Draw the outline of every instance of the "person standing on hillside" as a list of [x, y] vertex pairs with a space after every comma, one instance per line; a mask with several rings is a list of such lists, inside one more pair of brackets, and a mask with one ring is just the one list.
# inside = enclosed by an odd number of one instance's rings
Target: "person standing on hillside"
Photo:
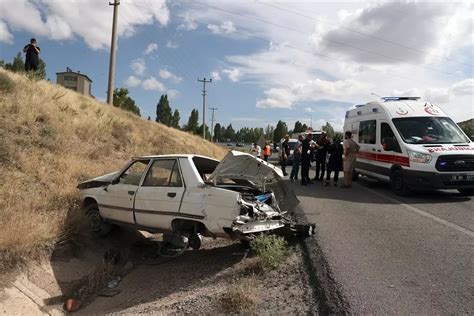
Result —
[[284, 176], [286, 176], [289, 174], [286, 172], [286, 168], [290, 154], [291, 151], [289, 143], [289, 136], [288, 133], [285, 137], [285, 139], [282, 143], [281, 145], [281, 149], [280, 162], [281, 166]]
[[325, 132], [322, 132], [320, 139], [318, 139], [316, 143], [318, 146], [318, 148], [316, 152], [316, 174], [314, 180], [317, 181], [323, 181], [326, 167], [326, 157], [330, 143]]
[[263, 151], [263, 156], [264, 161], [268, 161], [268, 159], [271, 154], [271, 147], [269, 142], [266, 142], [266, 144]]
[[29, 45], [28, 43], [24, 48], [23, 51], [26, 55], [25, 66], [25, 71], [32, 71], [30, 70], [36, 71], [38, 70], [39, 60], [40, 49], [37, 45], [37, 42], [35, 38], [31, 38]]
[[356, 160], [356, 153], [359, 151], [360, 147], [352, 138], [352, 134], [349, 130], [345, 134], [345, 139], [343, 144], [345, 157], [344, 158], [343, 168], [344, 172], [344, 185], [341, 186], [341, 188], [351, 188], [353, 172]]
[[298, 180], [298, 175], [301, 158], [302, 150], [303, 135], [299, 135], [298, 137], [298, 141], [295, 146], [293, 153], [293, 162], [292, 169], [290, 175], [290, 181], [297, 180]]

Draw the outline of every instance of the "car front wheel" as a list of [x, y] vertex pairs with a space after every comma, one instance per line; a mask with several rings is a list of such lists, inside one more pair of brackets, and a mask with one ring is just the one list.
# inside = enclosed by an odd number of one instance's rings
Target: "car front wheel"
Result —
[[396, 170], [392, 173], [391, 178], [391, 187], [395, 194], [401, 196], [406, 196], [410, 194], [410, 190], [406, 183], [405, 182], [402, 172], [400, 170]]
[[86, 207], [86, 214], [90, 230], [93, 234], [101, 237], [105, 236], [111, 231], [112, 227], [113, 226], [109, 223], [105, 222], [103, 218], [100, 215], [100, 213], [97, 204], [92, 204]]

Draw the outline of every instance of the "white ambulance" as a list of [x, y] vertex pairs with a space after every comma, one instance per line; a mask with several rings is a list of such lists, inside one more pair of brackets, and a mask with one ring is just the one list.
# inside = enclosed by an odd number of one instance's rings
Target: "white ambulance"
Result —
[[385, 97], [377, 101], [357, 106], [346, 112], [344, 130], [352, 132], [353, 138], [360, 146], [354, 172], [354, 178], [361, 174], [383, 181], [390, 182], [395, 193], [399, 195], [406, 195], [412, 190], [451, 189], [457, 189], [462, 195], [474, 195], [474, 144], [454, 122], [437, 106], [428, 102], [422, 102], [419, 97]]

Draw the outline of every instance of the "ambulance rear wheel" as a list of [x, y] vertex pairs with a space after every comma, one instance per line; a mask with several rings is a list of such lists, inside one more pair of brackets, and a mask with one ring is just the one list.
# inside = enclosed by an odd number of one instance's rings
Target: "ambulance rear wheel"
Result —
[[391, 177], [391, 187], [395, 194], [401, 196], [406, 196], [410, 194], [410, 190], [406, 183], [405, 183], [402, 172], [400, 170], [396, 170], [392, 172]]
[[474, 194], [474, 189], [458, 189], [459, 193], [463, 196], [473, 196]]

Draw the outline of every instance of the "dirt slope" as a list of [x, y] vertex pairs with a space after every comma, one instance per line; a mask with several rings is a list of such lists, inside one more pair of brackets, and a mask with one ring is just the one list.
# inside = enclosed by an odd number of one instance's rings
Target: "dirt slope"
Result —
[[225, 154], [225, 150], [195, 136], [138, 117], [45, 81], [33, 82], [24, 77], [0, 69], [0, 228], [0, 271], [4, 271], [14, 266], [20, 260], [26, 260], [46, 254], [60, 235], [66, 232], [65, 217], [66, 213], [77, 206], [77, 193], [76, 185], [83, 180], [117, 170], [132, 156], [147, 154], [188, 153], [197, 153], [221, 159]]

